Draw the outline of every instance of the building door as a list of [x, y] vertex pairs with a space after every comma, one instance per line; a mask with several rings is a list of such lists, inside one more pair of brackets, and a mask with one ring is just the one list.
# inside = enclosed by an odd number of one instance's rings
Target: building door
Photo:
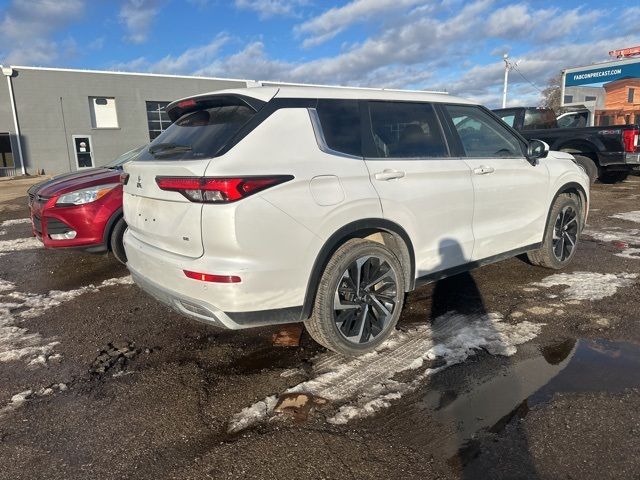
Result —
[[14, 169], [15, 167], [12, 149], [11, 145], [11, 141], [9, 133], [0, 133], [0, 177], [5, 176], [12, 176], [15, 174]]
[[78, 169], [89, 168], [93, 168], [94, 166], [93, 153], [91, 143], [91, 136], [72, 135], [77, 167]]

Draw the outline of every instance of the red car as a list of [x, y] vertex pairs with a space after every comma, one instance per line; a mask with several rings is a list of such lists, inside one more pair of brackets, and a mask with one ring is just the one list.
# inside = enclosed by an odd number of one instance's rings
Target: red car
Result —
[[50, 180], [33, 186], [28, 190], [32, 224], [34, 235], [43, 242], [46, 248], [78, 248], [95, 253], [111, 251], [120, 262], [127, 263], [122, 238], [127, 226], [123, 218], [122, 209], [122, 186], [119, 182], [123, 164], [133, 159], [145, 147], [141, 147], [125, 153], [109, 164], [103, 167], [57, 176]]

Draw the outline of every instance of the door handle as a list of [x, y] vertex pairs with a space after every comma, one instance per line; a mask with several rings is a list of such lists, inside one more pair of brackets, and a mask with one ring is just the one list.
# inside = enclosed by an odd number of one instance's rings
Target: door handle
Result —
[[494, 168], [490, 166], [483, 165], [474, 169], [473, 168], [473, 173], [478, 175], [482, 175], [489, 174], [495, 172]]
[[403, 178], [406, 172], [389, 169], [385, 169], [383, 172], [379, 172], [374, 175], [376, 180], [387, 181], [389, 180]]

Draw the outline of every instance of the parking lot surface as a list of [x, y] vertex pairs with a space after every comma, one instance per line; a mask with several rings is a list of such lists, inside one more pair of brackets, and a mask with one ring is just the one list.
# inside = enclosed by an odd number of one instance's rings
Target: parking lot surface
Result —
[[282, 327], [227, 332], [181, 317], [140, 291], [112, 256], [45, 250], [31, 235], [25, 196], [0, 201], [0, 479], [241, 478], [465, 478], [640, 478], [640, 177], [631, 177], [622, 184], [593, 186], [590, 218], [573, 265], [558, 273], [533, 267], [518, 257], [423, 287], [409, 294], [397, 333], [379, 351], [351, 360], [327, 352], [303, 335], [299, 346], [275, 346], [272, 338]]

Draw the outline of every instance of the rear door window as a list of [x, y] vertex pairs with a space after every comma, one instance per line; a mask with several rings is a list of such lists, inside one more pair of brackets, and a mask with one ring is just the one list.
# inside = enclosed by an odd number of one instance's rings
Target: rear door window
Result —
[[371, 132], [375, 146], [373, 154], [367, 156], [375, 158], [416, 158], [445, 157], [449, 155], [447, 146], [439, 123], [434, 110], [430, 104], [424, 103], [394, 102], [373, 102], [368, 103], [371, 121]]
[[361, 118], [358, 100], [347, 100], [319, 99], [316, 109], [326, 144], [332, 150], [338, 152], [356, 156], [362, 156], [361, 125]]
[[472, 105], [445, 105], [445, 111], [448, 115], [459, 137], [467, 157], [485, 158], [506, 157], [523, 157], [523, 146], [519, 139], [507, 128], [505, 124], [492, 116], [479, 107]]
[[200, 109], [186, 113], [159, 135], [140, 155], [136, 160], [186, 160], [208, 158], [214, 157], [217, 153], [256, 113], [253, 109], [245, 105], [228, 105]]
[[557, 123], [555, 115], [551, 110], [534, 110], [526, 109], [524, 117], [523, 128], [524, 130], [545, 129], [557, 128]]

